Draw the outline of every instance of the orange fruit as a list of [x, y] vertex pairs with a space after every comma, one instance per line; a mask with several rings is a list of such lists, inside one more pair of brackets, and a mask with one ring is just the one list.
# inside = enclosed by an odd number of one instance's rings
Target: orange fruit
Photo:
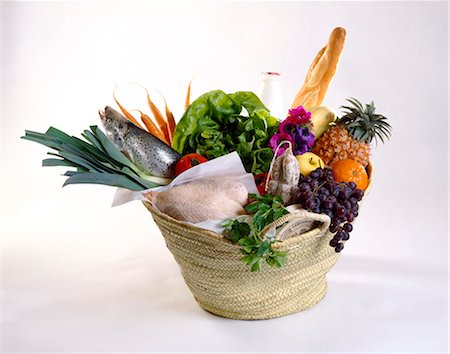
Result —
[[352, 159], [345, 159], [334, 162], [331, 167], [333, 176], [336, 182], [354, 182], [358, 188], [364, 191], [368, 185], [368, 176], [366, 171], [364, 167], [356, 161]]

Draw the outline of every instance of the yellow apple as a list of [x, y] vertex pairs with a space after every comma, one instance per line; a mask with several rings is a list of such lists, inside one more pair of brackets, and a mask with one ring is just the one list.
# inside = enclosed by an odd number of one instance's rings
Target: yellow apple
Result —
[[311, 152], [307, 152], [300, 155], [295, 156], [299, 164], [300, 169], [300, 173], [304, 176], [308, 176], [312, 171], [318, 168], [324, 168], [325, 165], [322, 159], [317, 155]]

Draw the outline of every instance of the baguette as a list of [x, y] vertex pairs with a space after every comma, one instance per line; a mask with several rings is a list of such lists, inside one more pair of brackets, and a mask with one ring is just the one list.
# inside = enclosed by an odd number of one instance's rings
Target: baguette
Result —
[[330, 83], [336, 71], [337, 67], [344, 45], [346, 36], [346, 32], [344, 28], [337, 27], [333, 30], [325, 47], [320, 50], [316, 56], [310, 67], [303, 85], [297, 94], [293, 102], [291, 107], [294, 108], [302, 105], [306, 110], [310, 110], [320, 105], [324, 98]]

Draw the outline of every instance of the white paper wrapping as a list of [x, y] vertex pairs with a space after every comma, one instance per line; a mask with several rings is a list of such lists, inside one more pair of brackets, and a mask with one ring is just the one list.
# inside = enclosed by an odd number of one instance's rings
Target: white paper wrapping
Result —
[[[237, 152], [233, 152], [223, 156], [206, 162], [193, 167], [184, 172], [178, 176], [168, 185], [149, 189], [144, 191], [133, 191], [126, 189], [118, 188], [115, 194], [112, 206], [118, 206], [134, 200], [144, 201], [148, 201], [144, 194], [149, 191], [155, 191], [160, 192], [178, 185], [200, 178], [208, 178], [215, 177], [236, 179], [244, 185], [249, 193], [258, 194], [257, 188], [252, 173], [247, 173]], [[223, 233], [223, 227], [220, 225], [223, 220], [209, 220], [201, 223], [193, 224], [192, 225], [219, 233]]]

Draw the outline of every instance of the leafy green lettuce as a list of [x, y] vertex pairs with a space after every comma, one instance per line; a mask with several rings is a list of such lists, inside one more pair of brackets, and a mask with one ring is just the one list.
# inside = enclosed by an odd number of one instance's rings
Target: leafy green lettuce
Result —
[[177, 125], [174, 132], [172, 147], [181, 154], [195, 152], [209, 159], [221, 156], [233, 151], [237, 151], [241, 158], [247, 171], [256, 174], [268, 171], [270, 163], [273, 157], [273, 153], [267, 142], [278, 127], [278, 120], [270, 114], [268, 110], [254, 93], [246, 91], [241, 91], [231, 94], [227, 94], [219, 90], [215, 90], [204, 94], [197, 99], [190, 105]]

